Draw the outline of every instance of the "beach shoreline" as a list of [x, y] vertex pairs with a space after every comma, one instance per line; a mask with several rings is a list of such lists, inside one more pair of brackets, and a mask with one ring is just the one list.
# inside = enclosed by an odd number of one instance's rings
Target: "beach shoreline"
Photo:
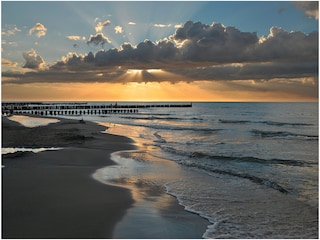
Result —
[[131, 140], [125, 137], [101, 133], [106, 128], [94, 123], [62, 119], [57, 123], [41, 127], [27, 128], [2, 116], [2, 147], [59, 147], [64, 149], [56, 151], [46, 151], [38, 153], [22, 152], [4, 155], [2, 157], [2, 211], [2, 238], [111, 238], [114, 226], [121, 218], [134, 202], [128, 189], [105, 185], [95, 180], [90, 176], [99, 168], [115, 164], [110, 158], [110, 154], [115, 151], [134, 148]]
[[[207, 227], [208, 221], [195, 214], [186, 211], [179, 204], [176, 198], [167, 194], [162, 189], [160, 194], [153, 190], [149, 192], [147, 197], [150, 201], [141, 202], [135, 198], [136, 190], [129, 185], [125, 186], [117, 186], [97, 180], [93, 175], [102, 168], [121, 166], [112, 159], [112, 154], [123, 151], [135, 151], [139, 149], [130, 138], [123, 136], [106, 133], [106, 127], [90, 121], [74, 120], [59, 118], [59, 122], [37, 127], [26, 127], [5, 117], [2, 117], [2, 148], [56, 148], [60, 150], [44, 151], [36, 153], [30, 152], [18, 152], [2, 155], [2, 238], [74, 238], [78, 239], [117, 238], [201, 238]], [[163, 206], [150, 205], [155, 201]]]

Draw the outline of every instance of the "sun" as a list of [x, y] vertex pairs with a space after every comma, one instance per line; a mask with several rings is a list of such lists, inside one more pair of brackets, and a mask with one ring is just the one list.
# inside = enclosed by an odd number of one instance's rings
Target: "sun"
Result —
[[137, 69], [128, 69], [126, 73], [128, 74], [139, 75], [141, 74], [143, 70]]

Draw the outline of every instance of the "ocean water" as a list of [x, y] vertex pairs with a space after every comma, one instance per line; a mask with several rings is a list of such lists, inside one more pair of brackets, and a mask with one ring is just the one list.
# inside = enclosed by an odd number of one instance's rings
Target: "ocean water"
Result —
[[144, 161], [151, 162], [155, 159], [166, 159], [177, 163], [186, 171], [175, 178], [163, 176], [162, 181], [168, 193], [176, 197], [186, 210], [194, 212], [208, 219], [210, 224], [202, 237], [209, 238], [318, 238], [318, 232], [318, 103], [194, 103], [192, 108], [183, 108], [145, 109], [134, 115], [113, 115], [102, 120], [109, 128], [107, 132], [129, 136], [140, 146], [140, 151], [117, 153], [123, 158], [138, 162]]
[[[105, 183], [114, 184], [134, 189], [134, 193], [139, 195], [136, 186], [146, 185], [165, 189], [166, 194], [173, 195], [186, 210], [195, 213], [208, 220], [208, 229], [202, 233], [204, 238], [318, 238], [318, 161], [319, 157], [318, 146], [318, 103], [193, 103], [192, 108], [153, 108], [139, 109], [139, 113], [129, 114], [114, 114], [103, 116], [86, 116], [70, 117], [94, 121], [108, 127], [107, 133], [122, 135], [132, 138], [139, 149], [134, 151], [115, 152], [111, 157], [120, 165], [103, 168], [97, 171], [94, 177]], [[134, 198], [139, 200], [148, 191], [144, 188], [145, 192]]]

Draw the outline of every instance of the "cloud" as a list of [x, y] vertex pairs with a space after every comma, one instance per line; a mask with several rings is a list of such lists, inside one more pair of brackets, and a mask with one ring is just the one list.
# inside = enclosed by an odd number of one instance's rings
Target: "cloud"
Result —
[[45, 62], [41, 56], [37, 55], [36, 51], [32, 49], [31, 50], [23, 53], [23, 57], [26, 61], [25, 66], [24, 64], [23, 68], [38, 69], [43, 69], [45, 64]]
[[214, 23], [210, 25], [204, 24], [197, 22], [188, 21], [183, 27], [176, 29], [176, 33], [170, 37], [180, 47], [183, 60], [197, 61], [226, 62], [240, 62], [248, 60], [248, 51], [253, 48], [259, 42], [256, 33], [242, 32], [234, 27], [226, 27], [219, 23]]
[[169, 24], [165, 25], [166, 24], [155, 24], [152, 26], [160, 28], [170, 27], [173, 25]]
[[123, 28], [120, 26], [116, 26], [114, 29], [116, 34], [124, 33], [123, 32]]
[[15, 67], [19, 64], [17, 62], [13, 62], [7, 59], [3, 58], [1, 58], [1, 66], [4, 67]]
[[317, 21], [319, 18], [319, 10], [318, 1], [294, 1], [293, 4], [300, 10], [304, 11], [305, 15], [309, 17], [314, 17]]
[[210, 62], [214, 63], [257, 62], [289, 60], [295, 61], [298, 59], [309, 59], [307, 58], [317, 59], [318, 45], [318, 33], [314, 32], [307, 34], [300, 32], [287, 32], [281, 28], [276, 27], [272, 27], [268, 36], [258, 38], [255, 32], [242, 32], [234, 27], [226, 27], [219, 23], [214, 23], [210, 25], [203, 24], [199, 22], [187, 22], [182, 28], [178, 28], [175, 33], [171, 38], [179, 47], [180, 52], [184, 61]]
[[80, 36], [70, 35], [71, 36], [66, 36], [67, 39], [76, 41], [79, 40], [84, 39]]
[[127, 23], [130, 25], [136, 25], [136, 23], [135, 22], [131, 22], [131, 21]]
[[103, 22], [98, 22], [96, 26], [95, 27], [95, 31], [97, 32], [101, 32], [105, 26], [107, 26], [111, 24], [111, 21], [109, 20], [107, 20]]
[[1, 35], [10, 36], [15, 35], [16, 33], [21, 31], [21, 29], [20, 29], [15, 25], [6, 25], [3, 30], [2, 29]]
[[250, 49], [250, 56], [249, 60], [260, 61], [288, 60], [295, 61], [303, 61], [309, 59], [318, 59], [318, 44], [315, 43], [318, 42], [318, 32], [314, 32], [307, 34], [300, 32], [287, 32], [281, 28], [276, 27], [272, 27], [268, 36], [266, 37], [264, 36], [260, 38], [259, 43], [256, 48]]
[[[300, 32], [289, 32], [277, 27], [271, 27], [268, 35], [260, 38], [253, 32], [243, 32], [234, 27], [227, 27], [219, 23], [214, 23], [210, 25], [189, 21], [179, 28], [168, 38], [154, 42], [146, 40], [134, 46], [129, 43], [122, 44], [118, 49], [114, 48], [81, 55], [73, 53], [69, 54], [60, 61], [50, 66], [46, 77], [43, 70], [38, 78], [36, 73], [25, 75], [13, 76], [8, 73], [5, 77], [15, 77], [21, 79], [21, 84], [25, 81], [55, 81], [95, 81], [116, 82], [139, 81], [135, 78], [125, 77], [128, 69], [140, 69], [143, 77], [140, 81], [187, 81], [199, 80], [220, 81], [257, 80], [285, 79], [298, 78], [309, 78], [318, 79], [318, 31], [307, 34]], [[91, 35], [87, 43], [99, 46], [111, 41], [101, 33]], [[161, 69], [167, 74], [156, 77], [148, 69]], [[65, 72], [66, 77], [59, 79], [56, 78]], [[97, 74], [104, 75], [97, 80]], [[173, 76], [180, 76], [177, 80]], [[55, 73], [59, 75], [50, 76]]]
[[46, 35], [47, 30], [44, 26], [44, 25], [40, 23], [36, 23], [34, 27], [32, 27], [29, 31], [29, 35], [32, 35], [35, 31], [36, 36], [39, 38]]
[[314, 61], [307, 61], [305, 62], [260, 62], [254, 63], [232, 64], [227, 64], [195, 68], [173, 69], [168, 69], [169, 72], [183, 76], [189, 79], [200, 80], [213, 80], [217, 81], [236, 80], [269, 80], [277, 78], [281, 79], [305, 78], [310, 77], [317, 78], [318, 64]]
[[90, 36], [87, 42], [88, 46], [89, 44], [93, 44], [95, 46], [101, 45], [103, 47], [105, 43], [111, 43], [111, 42], [106, 36], [105, 37], [103, 33], [98, 33], [95, 35], [90, 35]]
[[17, 42], [3, 40], [1, 42], [2, 45], [6, 45], [17, 46], [18, 45]]

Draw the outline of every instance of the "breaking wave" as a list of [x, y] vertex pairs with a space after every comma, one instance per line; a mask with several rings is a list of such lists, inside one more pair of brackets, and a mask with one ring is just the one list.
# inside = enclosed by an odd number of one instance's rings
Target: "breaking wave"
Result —
[[286, 138], [290, 137], [294, 138], [298, 138], [302, 140], [318, 140], [318, 136], [316, 135], [311, 135], [294, 133], [286, 131], [266, 131], [254, 129], [250, 132], [255, 136], [257, 136], [265, 138]]
[[235, 172], [228, 170], [214, 169], [208, 166], [196, 164], [197, 163], [189, 163], [183, 165], [190, 167], [195, 167], [209, 172], [226, 175], [247, 179], [253, 182], [276, 190], [282, 193], [286, 193], [285, 194], [289, 193], [289, 190], [286, 189], [276, 182], [272, 181], [268, 179], [262, 178], [252, 175], [245, 173], [241, 173]]
[[241, 162], [255, 163], [266, 164], [277, 164], [291, 166], [303, 166], [312, 165], [313, 163], [306, 162], [301, 160], [281, 159], [265, 159], [254, 157], [249, 156], [245, 157], [224, 156], [219, 155], [215, 156], [216, 155], [210, 155], [199, 152], [194, 152], [189, 155], [189, 157], [194, 158], [205, 158], [218, 161]]

